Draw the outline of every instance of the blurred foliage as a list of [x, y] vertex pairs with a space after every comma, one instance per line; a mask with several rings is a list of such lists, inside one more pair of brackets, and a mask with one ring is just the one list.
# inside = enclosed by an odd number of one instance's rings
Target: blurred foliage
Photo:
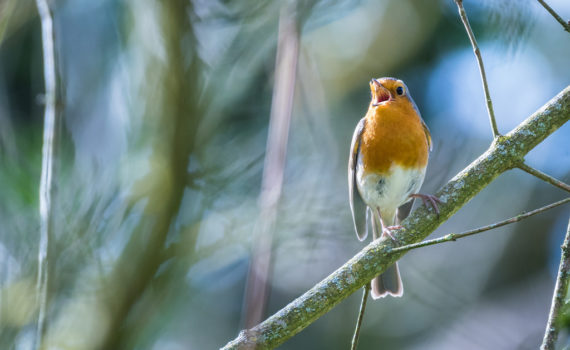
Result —
[[[210, 1], [61, 0], [53, 2], [58, 66], [62, 84], [60, 151], [56, 160], [53, 269], [46, 348], [79, 349], [208, 349], [220, 347], [237, 335], [253, 228], [257, 220], [259, 191], [272, 94], [280, 1]], [[432, 192], [486, 149], [491, 138], [476, 63], [452, 1], [299, 0], [295, 2], [302, 37], [283, 191], [275, 232], [273, 275], [268, 313], [279, 309], [363, 248], [354, 237], [347, 201], [346, 164], [352, 130], [365, 111], [369, 100], [368, 83], [371, 77], [396, 76], [405, 80], [434, 136], [434, 148], [423, 192]], [[406, 293], [404, 297], [368, 304], [359, 349], [446, 349], [469, 348], [504, 349], [536, 348], [542, 337], [568, 211], [563, 207], [528, 221], [444, 246], [423, 249], [406, 255], [401, 264]], [[0, 349], [30, 349], [35, 325], [35, 282], [38, 242], [38, 187], [41, 159], [43, 71], [39, 24], [33, 0], [6, 0], [0, 3], [0, 250]], [[548, 14], [534, 1], [464, 1], [486, 64], [500, 131], [507, 132], [570, 83], [570, 38]], [[561, 198], [562, 192], [514, 170], [501, 177], [437, 231], [436, 235], [481, 226]], [[281, 347], [285, 349], [348, 348], [361, 296], [354, 296]], [[529, 163], [565, 181], [570, 180], [570, 130], [567, 124], [528, 156]], [[568, 18], [570, 6], [565, 0], [551, 0], [550, 5]]]

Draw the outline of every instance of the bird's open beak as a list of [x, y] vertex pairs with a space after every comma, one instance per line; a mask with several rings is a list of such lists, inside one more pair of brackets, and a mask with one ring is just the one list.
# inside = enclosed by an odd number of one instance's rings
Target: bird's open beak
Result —
[[377, 79], [371, 79], [370, 83], [370, 87], [372, 92], [372, 102], [373, 106], [377, 106], [392, 99], [392, 97], [389, 90], [384, 87]]

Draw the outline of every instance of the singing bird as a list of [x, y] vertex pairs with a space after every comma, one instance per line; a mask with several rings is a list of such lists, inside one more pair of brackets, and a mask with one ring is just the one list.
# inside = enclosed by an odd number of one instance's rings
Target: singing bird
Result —
[[[368, 221], [371, 225], [374, 240], [385, 234], [394, 239], [390, 231], [397, 228], [397, 220], [398, 208], [417, 197], [422, 199], [425, 205], [431, 205], [438, 214], [437, 197], [418, 193], [424, 179], [431, 145], [431, 136], [429, 130], [403, 81], [394, 78], [386, 77], [372, 80], [369, 82], [372, 97], [367, 113], [359, 122], [354, 132], [352, 140], [348, 168], [349, 196], [353, 220], [357, 236], [362, 242], [368, 235]], [[373, 280], [371, 292], [373, 298], [377, 299], [389, 295], [398, 297], [403, 295], [403, 287], [397, 262]]]

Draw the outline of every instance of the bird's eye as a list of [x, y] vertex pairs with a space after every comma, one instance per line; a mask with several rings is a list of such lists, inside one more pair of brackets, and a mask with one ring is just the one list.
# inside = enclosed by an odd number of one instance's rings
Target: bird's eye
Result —
[[404, 90], [402, 86], [398, 86], [396, 89], [396, 93], [399, 95], [403, 95], [404, 94]]

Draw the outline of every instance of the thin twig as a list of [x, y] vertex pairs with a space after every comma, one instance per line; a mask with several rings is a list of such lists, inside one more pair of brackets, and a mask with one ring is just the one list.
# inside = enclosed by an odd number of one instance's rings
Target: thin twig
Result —
[[500, 136], [497, 125], [494, 112], [492, 101], [491, 99], [482, 57], [473, 32], [470, 25], [465, 11], [463, 5], [463, 0], [454, 0], [458, 6], [459, 14], [469, 38], [478, 63], [486, 101], [486, 105], [491, 125], [494, 139]]
[[360, 307], [359, 314], [356, 325], [351, 345], [351, 350], [356, 350], [357, 348], [362, 322], [366, 307], [368, 297], [371, 287], [370, 283], [368, 283], [364, 286], [364, 290], [362, 299]]
[[554, 290], [550, 313], [546, 328], [541, 350], [550, 350], [555, 348], [555, 346], [559, 331], [559, 325], [557, 321], [568, 290], [570, 271], [570, 219], [568, 226], [564, 242], [561, 248], [561, 258], [556, 282]]
[[554, 18], [563, 26], [564, 30], [570, 33], [570, 21], [567, 22], [552, 9], [546, 2], [542, 0], [538, 0], [538, 1]]
[[520, 169], [542, 180], [568, 192], [570, 192], [570, 185], [567, 184], [540, 171], [529, 166], [524, 163], [522, 163], [517, 167]]
[[520, 214], [516, 216], [496, 223], [460, 233], [451, 233], [436, 239], [429, 240], [417, 243], [394, 248], [389, 251], [391, 253], [401, 252], [446, 242], [455, 241], [458, 239], [473, 235], [482, 232], [490, 230], [523, 220], [529, 217], [543, 212], [553, 208], [570, 202], [570, 197], [559, 201], [532, 211]]
[[54, 147], [57, 121], [56, 106], [56, 96], [57, 92], [54, 36], [53, 25], [53, 18], [47, 0], [36, 0], [38, 11], [41, 21], [44, 73], [45, 95], [44, 127], [42, 153], [42, 166], [39, 193], [40, 239], [38, 257], [37, 295], [38, 309], [38, 319], [35, 342], [38, 349], [42, 346], [42, 340], [46, 327], [46, 319], [48, 296], [49, 268], [49, 254], [51, 241], [52, 189], [53, 164], [54, 160]]

